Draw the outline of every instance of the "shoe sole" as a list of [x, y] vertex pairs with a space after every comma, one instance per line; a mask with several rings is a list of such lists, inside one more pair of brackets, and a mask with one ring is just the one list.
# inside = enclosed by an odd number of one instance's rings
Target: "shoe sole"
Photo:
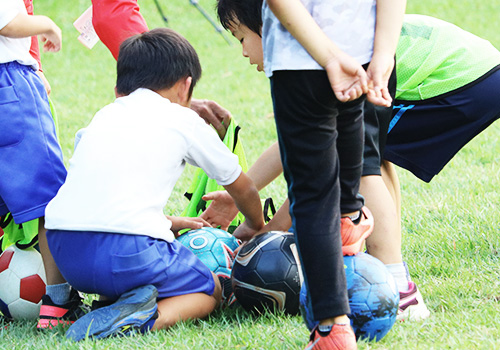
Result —
[[120, 335], [124, 335], [143, 326], [156, 313], [157, 309], [156, 298], [158, 294], [157, 290], [152, 286], [146, 286], [126, 293], [113, 304], [109, 306], [100, 308], [87, 314], [78, 320], [70, 327], [66, 333], [67, 338], [75, 341], [79, 341], [87, 337], [98, 339], [105, 338], [113, 334]]
[[430, 312], [425, 305], [421, 305], [417, 304], [418, 305], [413, 305], [409, 306], [403, 311], [399, 311], [397, 317], [397, 321], [402, 322], [417, 322], [422, 321], [430, 317]]
[[57, 319], [39, 319], [37, 325], [37, 329], [42, 330], [48, 329], [51, 330], [56, 327], [61, 326], [65, 327], [70, 325], [74, 323], [74, 321], [69, 321]]
[[367, 237], [373, 232], [374, 226], [374, 221], [373, 216], [367, 207], [361, 208], [362, 214], [367, 220], [367, 224], [366, 224], [369, 228], [369, 230], [365, 231], [361, 237], [355, 243], [348, 245], [342, 245], [342, 252], [344, 256], [350, 256], [355, 255], [360, 252], [363, 245]]

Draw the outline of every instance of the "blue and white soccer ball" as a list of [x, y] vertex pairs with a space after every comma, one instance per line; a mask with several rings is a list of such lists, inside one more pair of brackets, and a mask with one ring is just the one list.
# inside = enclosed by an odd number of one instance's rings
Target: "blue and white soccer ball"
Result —
[[189, 249], [213, 272], [218, 276], [230, 278], [235, 254], [235, 250], [239, 247], [240, 243], [234, 236], [224, 230], [208, 227], [201, 228], [203, 229], [192, 230], [185, 233], [178, 237], [178, 241]]
[[[379, 341], [389, 332], [396, 320], [399, 301], [399, 294], [396, 283], [394, 278], [382, 262], [369, 254], [363, 253], [359, 253], [353, 256], [344, 256], [344, 261], [351, 314], [348, 315], [357, 339], [362, 339]], [[300, 296], [301, 312], [306, 324], [311, 331], [317, 323], [313, 320], [309, 307], [307, 289], [304, 283], [301, 289]]]

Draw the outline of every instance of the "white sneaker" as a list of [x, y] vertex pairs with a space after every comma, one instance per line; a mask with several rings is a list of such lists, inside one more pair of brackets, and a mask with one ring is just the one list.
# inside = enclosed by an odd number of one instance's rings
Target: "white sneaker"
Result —
[[420, 321], [425, 319], [430, 316], [430, 312], [427, 308], [423, 300], [422, 296], [415, 283], [410, 281], [409, 284], [409, 291], [405, 292], [400, 292], [400, 298], [399, 307], [397, 315], [397, 320], [402, 322], [407, 321]]

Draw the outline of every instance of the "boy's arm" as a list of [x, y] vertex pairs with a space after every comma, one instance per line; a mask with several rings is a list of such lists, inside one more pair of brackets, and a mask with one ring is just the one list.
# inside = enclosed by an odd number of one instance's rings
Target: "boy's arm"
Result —
[[292, 227], [292, 223], [289, 211], [289, 200], [288, 197], [285, 201], [270, 221], [264, 227], [260, 232], [279, 231], [287, 231]]
[[367, 97], [369, 101], [375, 104], [383, 105], [390, 107], [392, 100], [387, 87], [389, 78], [394, 67], [394, 59], [403, 21], [406, 5], [406, 0], [377, 0], [377, 11], [374, 50], [372, 59], [367, 70], [368, 77], [372, 86], [369, 91]]
[[[200, 216], [216, 226], [221, 226], [221, 229], [226, 230], [238, 213], [238, 209], [230, 195], [224, 191], [216, 191], [204, 195], [202, 199], [206, 201], [212, 201], [207, 209]], [[258, 191], [264, 188], [282, 172], [282, 168], [279, 151], [279, 144], [276, 142], [263, 153], [247, 172], [247, 174], [255, 184]]]
[[0, 35], [11, 38], [23, 38], [37, 35], [41, 35], [41, 40], [45, 42], [44, 47], [44, 51], [49, 51], [56, 52], [60, 50], [62, 45], [62, 36], [60, 28], [49, 18], [45, 16], [30, 16], [25, 13], [20, 13], [15, 17], [5, 26], [0, 31]]
[[368, 91], [366, 73], [360, 64], [344, 52], [332, 41], [326, 35], [317, 24], [307, 10], [299, 0], [266, 0], [271, 10], [281, 23], [322, 67], [326, 70], [333, 90], [338, 100], [344, 102], [356, 99]]
[[264, 222], [261, 203], [257, 189], [251, 179], [243, 172], [232, 184], [224, 186], [224, 187], [233, 198], [239, 211], [245, 216], [246, 220], [237, 228], [233, 234], [237, 238], [245, 241], [250, 239], [264, 226]]
[[265, 151], [261, 155], [248, 171], [247, 174], [252, 180], [255, 184], [258, 190], [260, 191], [281, 174], [283, 170], [279, 150], [279, 146], [277, 140]]

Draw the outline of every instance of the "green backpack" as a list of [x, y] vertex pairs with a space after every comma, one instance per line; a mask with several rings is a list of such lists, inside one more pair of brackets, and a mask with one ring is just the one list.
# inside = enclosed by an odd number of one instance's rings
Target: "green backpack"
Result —
[[[216, 181], [209, 178], [201, 168], [198, 168], [195, 173], [193, 180], [190, 187], [184, 195], [189, 199], [189, 204], [182, 213], [181, 216], [188, 217], [198, 217], [206, 208], [210, 204], [203, 200], [202, 196], [210, 192], [224, 190], [222, 186], [218, 185]], [[241, 139], [239, 137], [239, 132], [241, 128], [233, 118], [229, 125], [223, 141], [226, 146], [235, 154], [238, 156], [240, 165], [245, 173], [248, 169], [248, 167]], [[240, 213], [238, 214], [229, 226], [228, 231], [233, 232], [244, 220], [244, 216]]]

